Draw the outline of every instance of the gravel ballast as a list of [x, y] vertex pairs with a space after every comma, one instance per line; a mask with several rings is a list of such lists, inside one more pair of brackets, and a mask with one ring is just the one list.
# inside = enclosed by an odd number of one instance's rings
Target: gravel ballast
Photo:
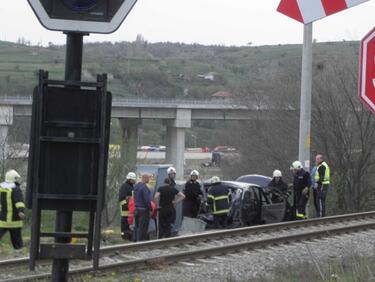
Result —
[[115, 281], [125, 281], [128, 279], [140, 281], [246, 281], [256, 278], [263, 278], [274, 279], [273, 272], [276, 268], [284, 266], [289, 266], [303, 263], [322, 264], [330, 260], [335, 260], [339, 261], [354, 254], [359, 256], [370, 257], [374, 256], [375, 244], [375, 230], [325, 238], [307, 242], [299, 242], [287, 245], [270, 247], [263, 250], [252, 250], [243, 252], [187, 262], [177, 263], [174, 265], [160, 265], [151, 270], [140, 271], [136, 273], [128, 274], [124, 273], [118, 276], [111, 278]]

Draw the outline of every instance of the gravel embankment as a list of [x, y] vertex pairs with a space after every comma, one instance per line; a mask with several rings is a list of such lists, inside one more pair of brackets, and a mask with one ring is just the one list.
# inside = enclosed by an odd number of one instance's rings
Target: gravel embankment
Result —
[[112, 278], [112, 281], [150, 281], [177, 281], [181, 282], [186, 281], [248, 281], [255, 278], [267, 278], [272, 279], [273, 270], [277, 267], [302, 263], [314, 263], [314, 260], [320, 264], [322, 264], [328, 260], [340, 260], [346, 257], [350, 257], [354, 254], [362, 256], [373, 256], [375, 249], [375, 230], [368, 231], [323, 239], [268, 248], [264, 250], [246, 251], [239, 253], [193, 261], [189, 263], [177, 263], [173, 266], [163, 266], [150, 270], [129, 274], [124, 274]]

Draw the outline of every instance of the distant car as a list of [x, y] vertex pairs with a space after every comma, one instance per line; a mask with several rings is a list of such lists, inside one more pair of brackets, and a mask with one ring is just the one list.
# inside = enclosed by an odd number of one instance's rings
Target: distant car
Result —
[[232, 152], [236, 151], [236, 148], [225, 146], [216, 146], [213, 150], [213, 151], [220, 152]]
[[202, 152], [203, 152], [205, 153], [210, 152], [210, 148], [208, 147], [202, 147]]

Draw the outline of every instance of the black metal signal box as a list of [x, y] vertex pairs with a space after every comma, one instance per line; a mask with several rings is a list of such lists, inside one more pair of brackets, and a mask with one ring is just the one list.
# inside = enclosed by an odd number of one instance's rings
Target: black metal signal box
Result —
[[[39, 71], [39, 85], [34, 89], [33, 100], [27, 188], [27, 205], [32, 211], [32, 224], [30, 258], [30, 268], [34, 268], [36, 259], [49, 258], [69, 258], [91, 259], [94, 255], [94, 263], [98, 263], [99, 255], [101, 214], [105, 199], [105, 186], [111, 111], [111, 95], [107, 90], [107, 75], [98, 75], [96, 82], [58, 81], [48, 79], [48, 72]], [[60, 232], [41, 232], [41, 214], [42, 210], [51, 210], [71, 212], [88, 212], [90, 215], [88, 233]], [[68, 244], [41, 244], [40, 240], [44, 237], [65, 239]], [[69, 244], [72, 238], [87, 238], [87, 245]]]

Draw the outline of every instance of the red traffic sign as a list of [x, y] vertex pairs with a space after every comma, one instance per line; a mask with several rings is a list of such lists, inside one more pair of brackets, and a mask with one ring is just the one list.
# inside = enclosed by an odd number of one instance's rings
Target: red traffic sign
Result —
[[281, 0], [281, 1], [277, 9], [277, 11], [302, 23], [307, 24], [333, 14], [370, 0]]
[[71, 32], [92, 33], [111, 33], [117, 30], [138, 0], [54, 0], [27, 0], [41, 24], [46, 28], [51, 30]]
[[375, 115], [375, 28], [373, 28], [361, 41], [360, 67], [359, 84], [359, 94], [360, 98], [372, 111]]

